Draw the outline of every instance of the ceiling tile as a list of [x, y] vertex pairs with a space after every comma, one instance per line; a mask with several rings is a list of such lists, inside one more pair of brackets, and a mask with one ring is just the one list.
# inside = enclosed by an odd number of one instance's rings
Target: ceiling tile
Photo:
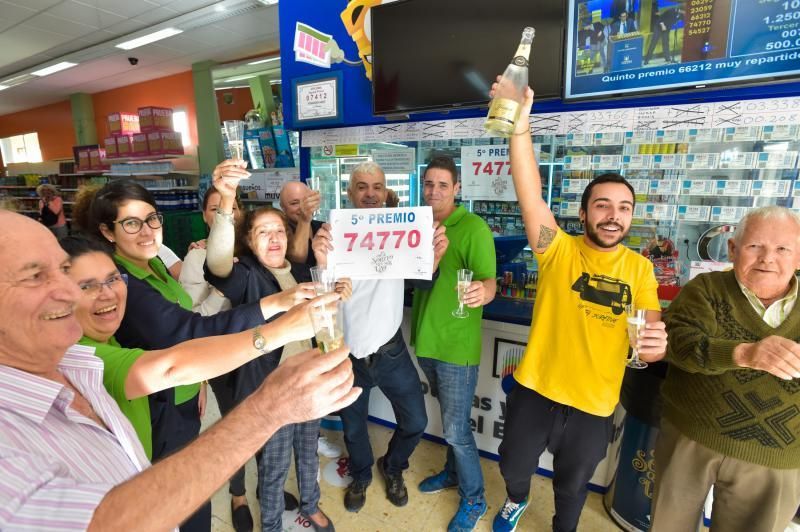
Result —
[[72, 1], [59, 4], [48, 11], [47, 14], [58, 17], [72, 22], [90, 25], [97, 28], [105, 28], [112, 25], [126, 20], [126, 18], [104, 9], [87, 6], [78, 2]]
[[27, 19], [31, 18], [37, 14], [37, 11], [26, 7], [6, 3], [0, 0], [0, 23], [5, 27], [22, 22]]
[[38, 12], [43, 11], [64, 2], [66, 0], [3, 0], [2, 3], [27, 8]]
[[148, 11], [136, 16], [135, 19], [149, 25], [155, 25], [174, 18], [182, 14], [168, 8], [160, 7], [155, 8], [151, 7]]
[[[154, 7], [153, 5], [140, 0], [133, 1], [125, 0], [102, 0], [102, 9], [126, 18], [131, 18], [146, 12]], [[75, 2], [92, 8], [97, 7], [99, 0], [72, 0]]]
[[25, 22], [24, 26], [46, 31], [56, 34], [69, 36], [74, 38], [81, 37], [89, 33], [96, 32], [98, 28], [65, 20], [58, 17], [51, 16], [45, 13], [34, 17]]
[[2, 58], [0, 61], [0, 69], [4, 66], [23, 59], [35, 54], [46, 51], [53, 47], [69, 42], [71, 38], [66, 36], [53, 34], [54, 33], [34, 29], [21, 25], [0, 33], [0, 47], [3, 51]]

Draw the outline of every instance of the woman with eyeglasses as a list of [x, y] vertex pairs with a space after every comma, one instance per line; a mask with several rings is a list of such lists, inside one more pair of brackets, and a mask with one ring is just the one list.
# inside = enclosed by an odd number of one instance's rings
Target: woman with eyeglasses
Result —
[[[59, 243], [71, 258], [69, 275], [81, 289], [82, 296], [76, 306], [75, 312], [84, 334], [78, 343], [95, 349], [95, 354], [104, 361], [104, 385], [133, 426], [149, 459], [152, 453], [152, 442], [149, 405], [147, 395], [167, 388], [211, 378], [230, 371], [256, 357], [259, 353], [253, 349], [251, 331], [190, 340], [166, 349], [146, 351], [142, 349], [121, 347], [114, 336], [125, 314], [128, 291], [128, 275], [119, 272], [113, 260], [112, 252], [108, 245], [92, 237], [79, 235], [62, 238]], [[309, 336], [311, 329], [305, 306], [297, 305], [277, 319], [258, 327], [258, 332], [276, 346]]]
[[[149, 350], [166, 349], [186, 340], [252, 329], [271, 317], [312, 296], [313, 292], [298, 287], [212, 316], [202, 316], [191, 311], [193, 301], [179, 283], [170, 276], [157, 254], [162, 241], [163, 216], [158, 212], [152, 194], [133, 180], [117, 180], [108, 183], [97, 191], [88, 207], [88, 214], [78, 213], [81, 224], [91, 235], [109, 242], [114, 248], [114, 260], [120, 272], [128, 275], [127, 307], [115, 336], [121, 345]], [[152, 458], [157, 460], [180, 448], [197, 436], [200, 426], [198, 399], [199, 384], [191, 384], [171, 388], [149, 395], [149, 401], [152, 431]], [[210, 530], [211, 511], [208, 503], [185, 523], [181, 530]]]

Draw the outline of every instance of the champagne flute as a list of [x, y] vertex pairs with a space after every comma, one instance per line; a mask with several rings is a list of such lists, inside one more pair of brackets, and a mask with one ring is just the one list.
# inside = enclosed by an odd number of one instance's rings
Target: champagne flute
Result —
[[[314, 192], [321, 192], [321, 180], [319, 176], [312, 176], [306, 179], [306, 183], [310, 190]], [[316, 209], [312, 216], [316, 217], [319, 215], [320, 209]]]
[[241, 160], [243, 159], [243, 153], [244, 145], [243, 138], [245, 125], [244, 121], [238, 120], [224, 120], [224, 126], [232, 159]]
[[318, 347], [324, 353], [328, 353], [344, 345], [344, 338], [341, 308], [338, 302], [333, 302], [325, 304], [313, 304], [309, 306], [309, 310], [313, 328]]
[[457, 272], [457, 292], [459, 305], [458, 309], [453, 310], [451, 314], [457, 318], [467, 318], [469, 315], [468, 311], [464, 308], [464, 299], [472, 280], [473, 272], [468, 269], [459, 269]]
[[644, 329], [646, 324], [646, 309], [637, 308], [633, 305], [626, 305], [627, 323], [627, 327], [628, 335], [632, 351], [631, 357], [627, 362], [627, 367], [637, 369], [642, 369], [648, 367], [647, 363], [639, 359], [637, 344], [641, 333]]

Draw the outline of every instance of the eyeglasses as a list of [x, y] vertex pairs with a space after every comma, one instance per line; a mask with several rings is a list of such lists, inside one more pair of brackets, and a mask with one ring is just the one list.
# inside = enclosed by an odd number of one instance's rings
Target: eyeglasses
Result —
[[140, 232], [145, 223], [152, 229], [157, 229], [162, 227], [163, 223], [163, 215], [159, 213], [152, 213], [143, 220], [134, 217], [124, 218], [126, 219], [112, 222], [120, 225], [125, 232], [129, 234], [135, 234]]
[[105, 282], [88, 282], [79, 284], [79, 287], [84, 295], [93, 298], [97, 298], [104, 287], [112, 289], [115, 283], [122, 282], [127, 285], [128, 279], [128, 274], [118, 274], [110, 277]]

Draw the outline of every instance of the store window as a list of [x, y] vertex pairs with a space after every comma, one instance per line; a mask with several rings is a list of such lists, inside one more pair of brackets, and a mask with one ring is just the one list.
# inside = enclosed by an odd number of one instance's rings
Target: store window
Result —
[[0, 150], [4, 164], [35, 162], [42, 162], [42, 158], [37, 133], [34, 132], [0, 139]]
[[173, 110], [172, 120], [173, 118], [173, 130], [181, 133], [182, 144], [185, 148], [191, 145], [191, 141], [189, 131], [189, 125], [187, 112], [178, 108]]

